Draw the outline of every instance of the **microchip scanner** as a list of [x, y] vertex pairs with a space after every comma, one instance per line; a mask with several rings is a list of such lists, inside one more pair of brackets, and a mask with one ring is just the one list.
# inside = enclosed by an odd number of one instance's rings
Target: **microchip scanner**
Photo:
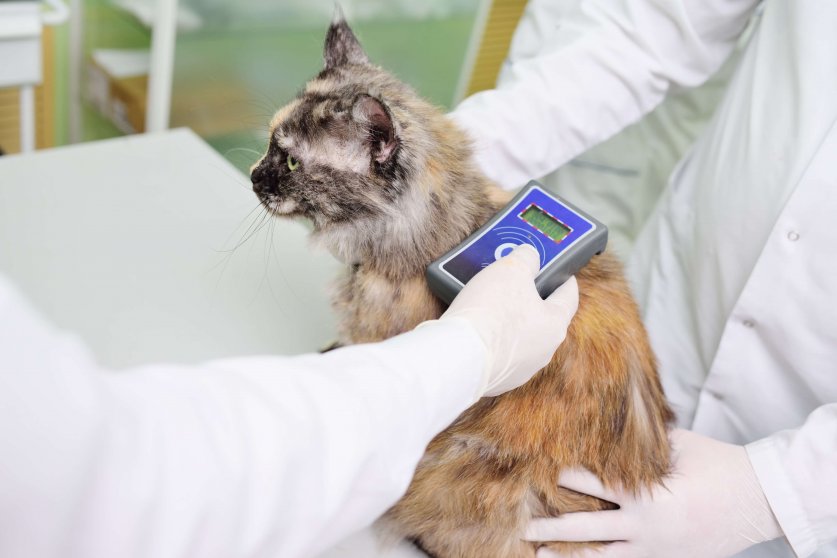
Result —
[[544, 299], [586, 264], [593, 256], [602, 252], [606, 248], [608, 233], [606, 226], [560, 197], [548, 191], [538, 181], [531, 181], [497, 214], [460, 244], [428, 266], [426, 274], [430, 289], [446, 303], [450, 303], [469, 280], [489, 264], [507, 255], [518, 245], [529, 244], [537, 250], [540, 256], [540, 271], [535, 280], [535, 286]]

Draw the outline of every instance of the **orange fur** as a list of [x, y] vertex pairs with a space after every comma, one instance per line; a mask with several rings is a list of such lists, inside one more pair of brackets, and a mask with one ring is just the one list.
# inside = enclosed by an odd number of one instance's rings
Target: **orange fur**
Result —
[[[438, 557], [534, 557], [535, 545], [519, 542], [528, 519], [572, 511], [608, 509], [609, 503], [557, 487], [557, 475], [562, 468], [584, 466], [600, 476], [606, 484], [636, 490], [660, 481], [670, 468], [667, 426], [672, 417], [656, 375], [654, 360], [635, 305], [613, 257], [602, 254], [579, 273], [580, 307], [564, 342], [549, 365], [528, 384], [503, 396], [482, 399], [431, 442], [406, 495], [381, 521], [387, 529], [418, 541], [422, 548]], [[423, 315], [419, 308], [408, 308], [410, 302], [426, 305], [426, 297], [415, 294], [391, 300], [386, 313], [366, 312], [364, 318], [380, 324], [392, 324], [392, 316]], [[639, 389], [641, 409], [635, 408], [634, 385]], [[565, 551], [584, 546], [576, 544], [556, 545]], [[415, 284], [411, 288], [426, 292], [425, 285]], [[414, 324], [401, 323], [405, 330]]]

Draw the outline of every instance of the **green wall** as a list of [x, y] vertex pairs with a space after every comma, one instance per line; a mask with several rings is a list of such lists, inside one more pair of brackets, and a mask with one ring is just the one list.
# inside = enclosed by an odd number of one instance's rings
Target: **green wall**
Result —
[[[307, 80], [317, 73], [322, 65], [322, 45], [328, 20], [317, 26], [263, 25], [247, 28], [211, 28], [189, 33], [179, 33], [176, 48], [172, 111], [172, 126], [186, 125], [194, 128], [214, 147], [240, 169], [246, 170], [264, 148], [267, 124], [274, 111], [293, 97]], [[449, 18], [424, 20], [404, 19], [359, 21], [354, 28], [371, 59], [409, 83], [432, 102], [447, 108], [452, 101], [476, 12], [476, 0], [473, 13], [460, 13]], [[85, 4], [85, 28], [84, 47], [87, 54], [95, 48], [147, 48], [150, 44], [150, 31], [132, 16], [114, 7], [106, 0], [88, 0]], [[68, 57], [67, 52], [68, 30], [64, 25], [57, 29], [56, 44], [57, 85], [56, 136], [59, 143], [69, 142], [67, 89]], [[111, 123], [86, 104], [83, 113], [84, 141], [101, 139], [121, 134]]]

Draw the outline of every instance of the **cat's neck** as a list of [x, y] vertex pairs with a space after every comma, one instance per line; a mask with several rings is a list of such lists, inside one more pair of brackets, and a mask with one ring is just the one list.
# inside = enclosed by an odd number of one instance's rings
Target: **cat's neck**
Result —
[[480, 173], [469, 168], [464, 173], [460, 167], [454, 172], [436, 170], [431, 163], [428, 170], [412, 184], [394, 203], [391, 211], [385, 215], [328, 226], [316, 232], [315, 238], [345, 263], [360, 266], [395, 281], [422, 275], [429, 264], [459, 243], [490, 218], [497, 208], [497, 198], [491, 192], [495, 187]]

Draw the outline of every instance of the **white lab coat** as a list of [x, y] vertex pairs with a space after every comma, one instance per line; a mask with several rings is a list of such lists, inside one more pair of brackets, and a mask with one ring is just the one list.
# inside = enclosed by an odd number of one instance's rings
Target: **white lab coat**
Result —
[[10, 558], [251, 557], [311, 557], [373, 521], [402, 495], [429, 440], [476, 399], [485, 362], [485, 346], [471, 326], [459, 320], [437, 322], [379, 344], [351, 347], [323, 355], [229, 359], [200, 366], [152, 365], [119, 372], [103, 372], [77, 338], [55, 331], [38, 316], [0, 274], [0, 556]]
[[[566, 168], [570, 194], [586, 186], [601, 193], [597, 177], [612, 184], [650, 185], [651, 192], [622, 189], [599, 197], [586, 209], [609, 217], [632, 211], [644, 217], [633, 238], [622, 238], [621, 247], [630, 251], [626, 265], [659, 359], [665, 389], [677, 412], [680, 425], [722, 440], [744, 444], [771, 505], [795, 554], [835, 558], [837, 530], [837, 161], [837, 2], [814, 0], [738, 0], [580, 0], [576, 9], [557, 8], [554, 1], [536, 0], [529, 5], [498, 89], [473, 96], [454, 111], [454, 117], [476, 137], [481, 166], [497, 181], [509, 189], [551, 171], [641, 118], [665, 99], [707, 81], [739, 44], [739, 51], [726, 70], [727, 85], [714, 96], [713, 113], [706, 125], [693, 127], [696, 137], [662, 189], [646, 173], [660, 145], [646, 142], [656, 132], [683, 142], [685, 126], [665, 115], [627, 131], [638, 146], [616, 139], [590, 161], [586, 154]], [[744, 556], [789, 556], [792, 551], [784, 538], [746, 551]], [[647, 205], [637, 210], [635, 195]], [[749, 22], [751, 35], [740, 39]], [[674, 114], [688, 115], [682, 105]]]

